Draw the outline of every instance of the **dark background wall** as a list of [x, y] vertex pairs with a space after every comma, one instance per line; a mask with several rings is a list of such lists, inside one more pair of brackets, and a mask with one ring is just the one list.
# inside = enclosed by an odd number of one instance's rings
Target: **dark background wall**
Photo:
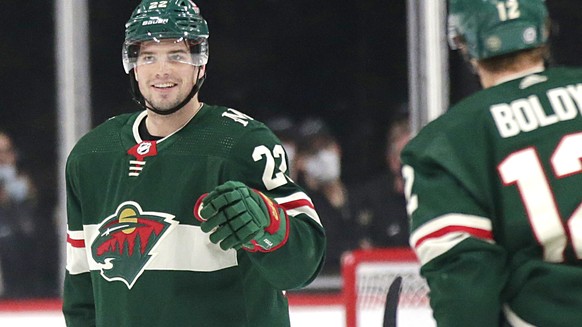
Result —
[[[205, 102], [230, 106], [263, 121], [278, 115], [287, 115], [297, 120], [312, 116], [324, 117], [338, 137], [343, 148], [344, 179], [349, 182], [356, 183], [382, 170], [386, 127], [407, 101], [408, 86], [407, 68], [406, 1], [370, 0], [299, 0], [293, 1], [271, 0], [197, 0], [198, 4], [210, 27], [210, 59], [207, 79], [201, 93], [201, 99]], [[38, 223], [45, 234], [47, 246], [44, 253], [49, 278], [55, 277], [56, 263], [54, 229], [54, 210], [57, 182], [57, 130], [62, 127], [56, 120], [56, 88], [53, 1], [34, 1], [3, 0], [0, 17], [3, 36], [0, 45], [0, 129], [8, 131], [14, 138], [21, 154], [20, 163], [33, 177], [39, 190], [40, 204]], [[97, 125], [113, 115], [138, 109], [130, 100], [127, 77], [121, 63], [121, 49], [125, 24], [138, 0], [100, 0], [90, 2], [90, 44], [93, 122]], [[552, 0], [548, 2], [554, 22], [554, 64], [582, 65], [582, 2], [575, 0]], [[456, 53], [451, 53], [451, 103], [479, 89], [477, 81]]]

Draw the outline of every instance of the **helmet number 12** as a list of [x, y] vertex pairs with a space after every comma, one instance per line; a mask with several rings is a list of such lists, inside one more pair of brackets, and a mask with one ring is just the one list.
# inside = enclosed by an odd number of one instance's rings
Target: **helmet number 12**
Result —
[[509, 0], [505, 1], [501, 1], [497, 3], [497, 7], [500, 21], [503, 21], [515, 19], [520, 17], [520, 13], [518, 0]]

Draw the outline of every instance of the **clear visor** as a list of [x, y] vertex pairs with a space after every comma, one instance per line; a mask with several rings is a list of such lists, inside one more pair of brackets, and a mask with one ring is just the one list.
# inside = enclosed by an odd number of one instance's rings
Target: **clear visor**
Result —
[[[139, 66], [165, 63], [166, 64], [183, 64], [195, 66], [199, 66], [206, 65], [208, 61], [208, 49], [207, 40], [204, 38], [193, 40], [188, 40], [181, 38], [173, 40], [166, 39], [160, 40], [155, 39], [151, 41], [139, 42], [125, 42], [123, 49], [123, 64], [126, 73]], [[145, 49], [141, 46], [147, 42], [174, 44], [186, 45], [185, 46], [173, 47], [158, 51], [155, 47], [149, 47]]]

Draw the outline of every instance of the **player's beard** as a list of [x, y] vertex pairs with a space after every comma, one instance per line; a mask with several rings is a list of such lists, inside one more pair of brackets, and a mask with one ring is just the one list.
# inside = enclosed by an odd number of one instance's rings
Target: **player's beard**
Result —
[[149, 107], [150, 106], [159, 111], [167, 111], [176, 107], [186, 98], [187, 94], [183, 94], [182, 90], [179, 90], [175, 95], [169, 94], [165, 96], [158, 94], [152, 94], [153, 92], [149, 93], [148, 95], [144, 95], [144, 98]]
[[185, 96], [178, 95], [180, 96], [176, 97], [172, 98], [174, 99], [166, 99], [158, 100], [150, 99], [153, 97], [148, 97], [144, 96], [144, 98], [148, 106], [153, 107], [153, 108], [158, 110], [159, 111], [167, 111], [179, 105], [185, 98]]

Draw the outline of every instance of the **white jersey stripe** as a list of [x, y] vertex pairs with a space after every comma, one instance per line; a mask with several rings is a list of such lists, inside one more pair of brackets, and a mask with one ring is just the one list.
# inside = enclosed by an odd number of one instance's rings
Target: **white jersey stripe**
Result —
[[421, 226], [412, 233], [410, 240], [411, 245], [416, 244], [421, 239], [431, 234], [450, 226], [458, 226], [481, 230], [491, 232], [492, 230], [492, 226], [491, 221], [487, 218], [477, 216], [462, 214], [448, 214], [438, 217], [428, 222]]
[[280, 204], [291, 202], [299, 200], [307, 200], [312, 203], [312, 202], [308, 195], [303, 192], [297, 192], [287, 196], [275, 198], [275, 201]]
[[68, 229], [67, 234], [71, 239], [76, 240], [83, 240], [85, 235], [84, 231], [73, 231], [69, 230]]
[[[223, 251], [219, 246], [210, 242], [209, 235], [201, 231], [200, 227], [188, 225], [177, 225], [158, 243], [151, 253], [153, 256], [146, 265], [145, 270], [172, 270], [206, 272], [219, 270], [238, 265], [236, 250]], [[106, 266], [97, 262], [91, 257], [91, 244], [99, 234], [98, 225], [86, 225], [84, 234], [87, 235], [85, 248], [76, 248], [69, 244], [67, 246], [67, 269], [70, 274], [78, 274], [92, 270], [99, 271]], [[78, 236], [84, 232], [70, 232], [70, 235], [74, 233]]]
[[410, 244], [414, 249], [418, 257], [422, 264], [426, 264], [436, 257], [448, 251], [462, 241], [470, 237], [475, 237], [483, 240], [487, 242], [495, 243], [491, 235], [492, 229], [492, 225], [490, 220], [486, 218], [477, 216], [461, 214], [448, 214], [437, 218], [428, 222], [421, 226], [413, 232], [410, 238]]
[[433, 259], [448, 251], [455, 246], [464, 240], [470, 237], [470, 235], [466, 233], [450, 233], [440, 237], [436, 238], [432, 238], [424, 242], [419, 246], [414, 249], [417, 256], [422, 265], [423, 265], [429, 262]]
[[71, 274], [79, 274], [89, 272], [89, 267], [86, 253], [85, 248], [84, 239], [85, 231], [68, 231], [67, 233], [66, 256], [67, 254], [66, 266], [66, 270]]
[[317, 213], [314, 209], [307, 206], [303, 206], [301, 207], [289, 210], [286, 211], [288, 215], [292, 216], [296, 216], [300, 214], [305, 214], [307, 215], [314, 220], [321, 226], [321, 222], [319, 217]]
[[514, 327], [537, 327], [534, 325], [530, 324], [526, 322], [521, 318], [514, 312], [511, 309], [506, 303], [503, 307], [503, 311], [506, 317], [508, 322]]
[[313, 203], [309, 196], [303, 192], [297, 192], [285, 197], [274, 198], [274, 200], [279, 204], [283, 206], [288, 203], [291, 203], [303, 200], [308, 202], [308, 204], [286, 210], [287, 214], [291, 216], [296, 216], [300, 214], [305, 214], [314, 220], [321, 226], [321, 221], [315, 209], [314, 208]]
[[89, 272], [89, 266], [87, 258], [87, 253], [84, 247], [82, 248], [77, 247], [73, 247], [70, 243], [67, 243], [66, 248], [67, 261], [66, 265], [66, 269], [69, 273], [74, 275]]

